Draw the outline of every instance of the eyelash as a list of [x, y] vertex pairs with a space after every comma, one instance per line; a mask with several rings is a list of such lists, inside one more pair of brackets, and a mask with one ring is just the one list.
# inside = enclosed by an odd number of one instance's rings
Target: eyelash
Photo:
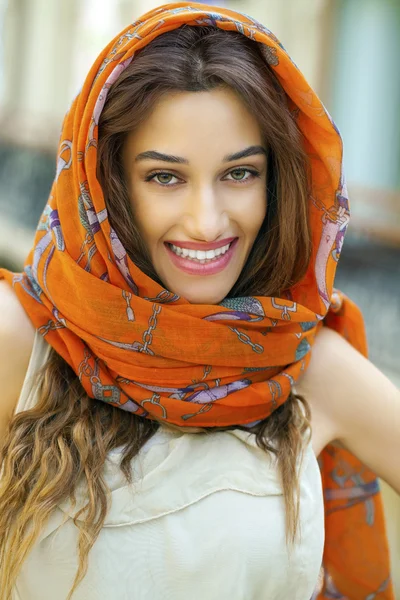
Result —
[[[255, 170], [247, 168], [233, 168], [227, 175], [231, 174], [232, 172], [239, 171], [244, 171], [250, 173], [252, 177], [248, 177], [243, 180], [237, 180], [231, 179], [234, 183], [241, 184], [247, 183], [250, 180], [255, 177], [260, 177], [260, 173]], [[148, 175], [145, 179], [146, 183], [152, 180], [158, 175], [161, 174], [166, 175], [170, 175], [173, 177], [178, 178], [174, 174], [163, 170], [159, 170]], [[162, 183], [157, 181], [158, 185], [165, 187], [174, 187], [181, 184], [178, 183], [171, 184], [169, 183]]]

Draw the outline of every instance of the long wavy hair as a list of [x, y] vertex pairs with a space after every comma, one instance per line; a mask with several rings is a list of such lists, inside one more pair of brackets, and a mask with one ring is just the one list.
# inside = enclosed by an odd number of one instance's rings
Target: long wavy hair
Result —
[[[287, 97], [273, 72], [266, 63], [257, 43], [236, 32], [225, 32], [216, 28], [183, 26], [159, 36], [141, 50], [111, 88], [99, 122], [98, 149], [98, 178], [102, 186], [111, 223], [128, 254], [141, 270], [160, 283], [134, 221], [121, 157], [127, 133], [134, 130], [148, 115], [163, 94], [179, 91], [208, 91], [220, 86], [227, 86], [236, 91], [257, 119], [268, 149], [267, 213], [247, 261], [229, 296], [283, 296], [305, 275], [312, 249], [308, 210], [310, 183], [307, 155]], [[148, 420], [88, 397], [76, 374], [52, 347], [47, 360], [32, 383], [37, 394], [37, 403], [33, 408], [13, 415], [0, 452], [1, 479], [0, 484], [0, 600], [10, 600], [13, 587], [23, 563], [51, 512], [62, 500], [69, 498], [74, 504], [76, 483], [83, 478], [87, 486], [87, 505], [75, 515], [74, 523], [80, 530], [77, 547], [79, 566], [68, 600], [87, 572], [89, 552], [96, 540], [106, 517], [109, 489], [103, 477], [103, 467], [109, 451], [121, 446], [120, 467], [128, 483], [132, 483], [131, 461], [161, 425], [157, 422]], [[299, 488], [298, 463], [310, 432], [310, 412], [306, 400], [292, 392], [285, 403], [269, 417], [247, 431], [255, 435], [258, 446], [276, 456], [282, 482], [286, 511], [287, 543], [292, 544], [296, 540], [299, 518]], [[234, 428], [208, 428], [209, 433]]]

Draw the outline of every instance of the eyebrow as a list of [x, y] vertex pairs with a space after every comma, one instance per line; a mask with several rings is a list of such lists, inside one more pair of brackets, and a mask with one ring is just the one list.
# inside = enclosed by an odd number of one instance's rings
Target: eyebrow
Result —
[[[135, 162], [152, 159], [172, 163], [185, 164], [189, 164], [188, 160], [182, 157], [161, 153], [153, 150], [149, 150], [136, 155]], [[251, 146], [232, 154], [228, 155], [223, 158], [223, 162], [230, 162], [251, 156], [262, 154], [267, 156], [267, 151], [264, 147], [257, 145], [259, 146]]]

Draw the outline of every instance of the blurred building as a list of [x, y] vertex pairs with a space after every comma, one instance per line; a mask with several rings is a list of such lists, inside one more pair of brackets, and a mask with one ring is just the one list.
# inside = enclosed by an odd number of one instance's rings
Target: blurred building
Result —
[[[371, 360], [400, 386], [400, 363], [398, 349], [400, 330], [400, 74], [398, 63], [400, 52], [400, 0], [221, 0], [214, 2], [209, 0], [208, 4], [224, 5], [257, 18], [277, 35], [332, 115], [343, 136], [346, 170], [353, 215], [338, 271], [337, 284], [359, 304], [366, 318]], [[153, 0], [0, 0], [0, 264], [20, 269], [31, 245], [36, 225], [46, 200], [55, 171], [55, 154], [63, 116], [97, 55], [118, 32], [145, 12], [163, 3]], [[400, 501], [388, 486], [384, 487], [394, 568], [400, 599]]]

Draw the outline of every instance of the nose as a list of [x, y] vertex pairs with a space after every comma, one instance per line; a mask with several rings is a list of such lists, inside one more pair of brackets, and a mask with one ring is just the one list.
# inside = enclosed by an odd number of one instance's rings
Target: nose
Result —
[[204, 185], [192, 190], [187, 200], [183, 221], [183, 226], [188, 237], [201, 241], [213, 241], [229, 232], [229, 218], [224, 201], [217, 193], [211, 185], [207, 186]]

